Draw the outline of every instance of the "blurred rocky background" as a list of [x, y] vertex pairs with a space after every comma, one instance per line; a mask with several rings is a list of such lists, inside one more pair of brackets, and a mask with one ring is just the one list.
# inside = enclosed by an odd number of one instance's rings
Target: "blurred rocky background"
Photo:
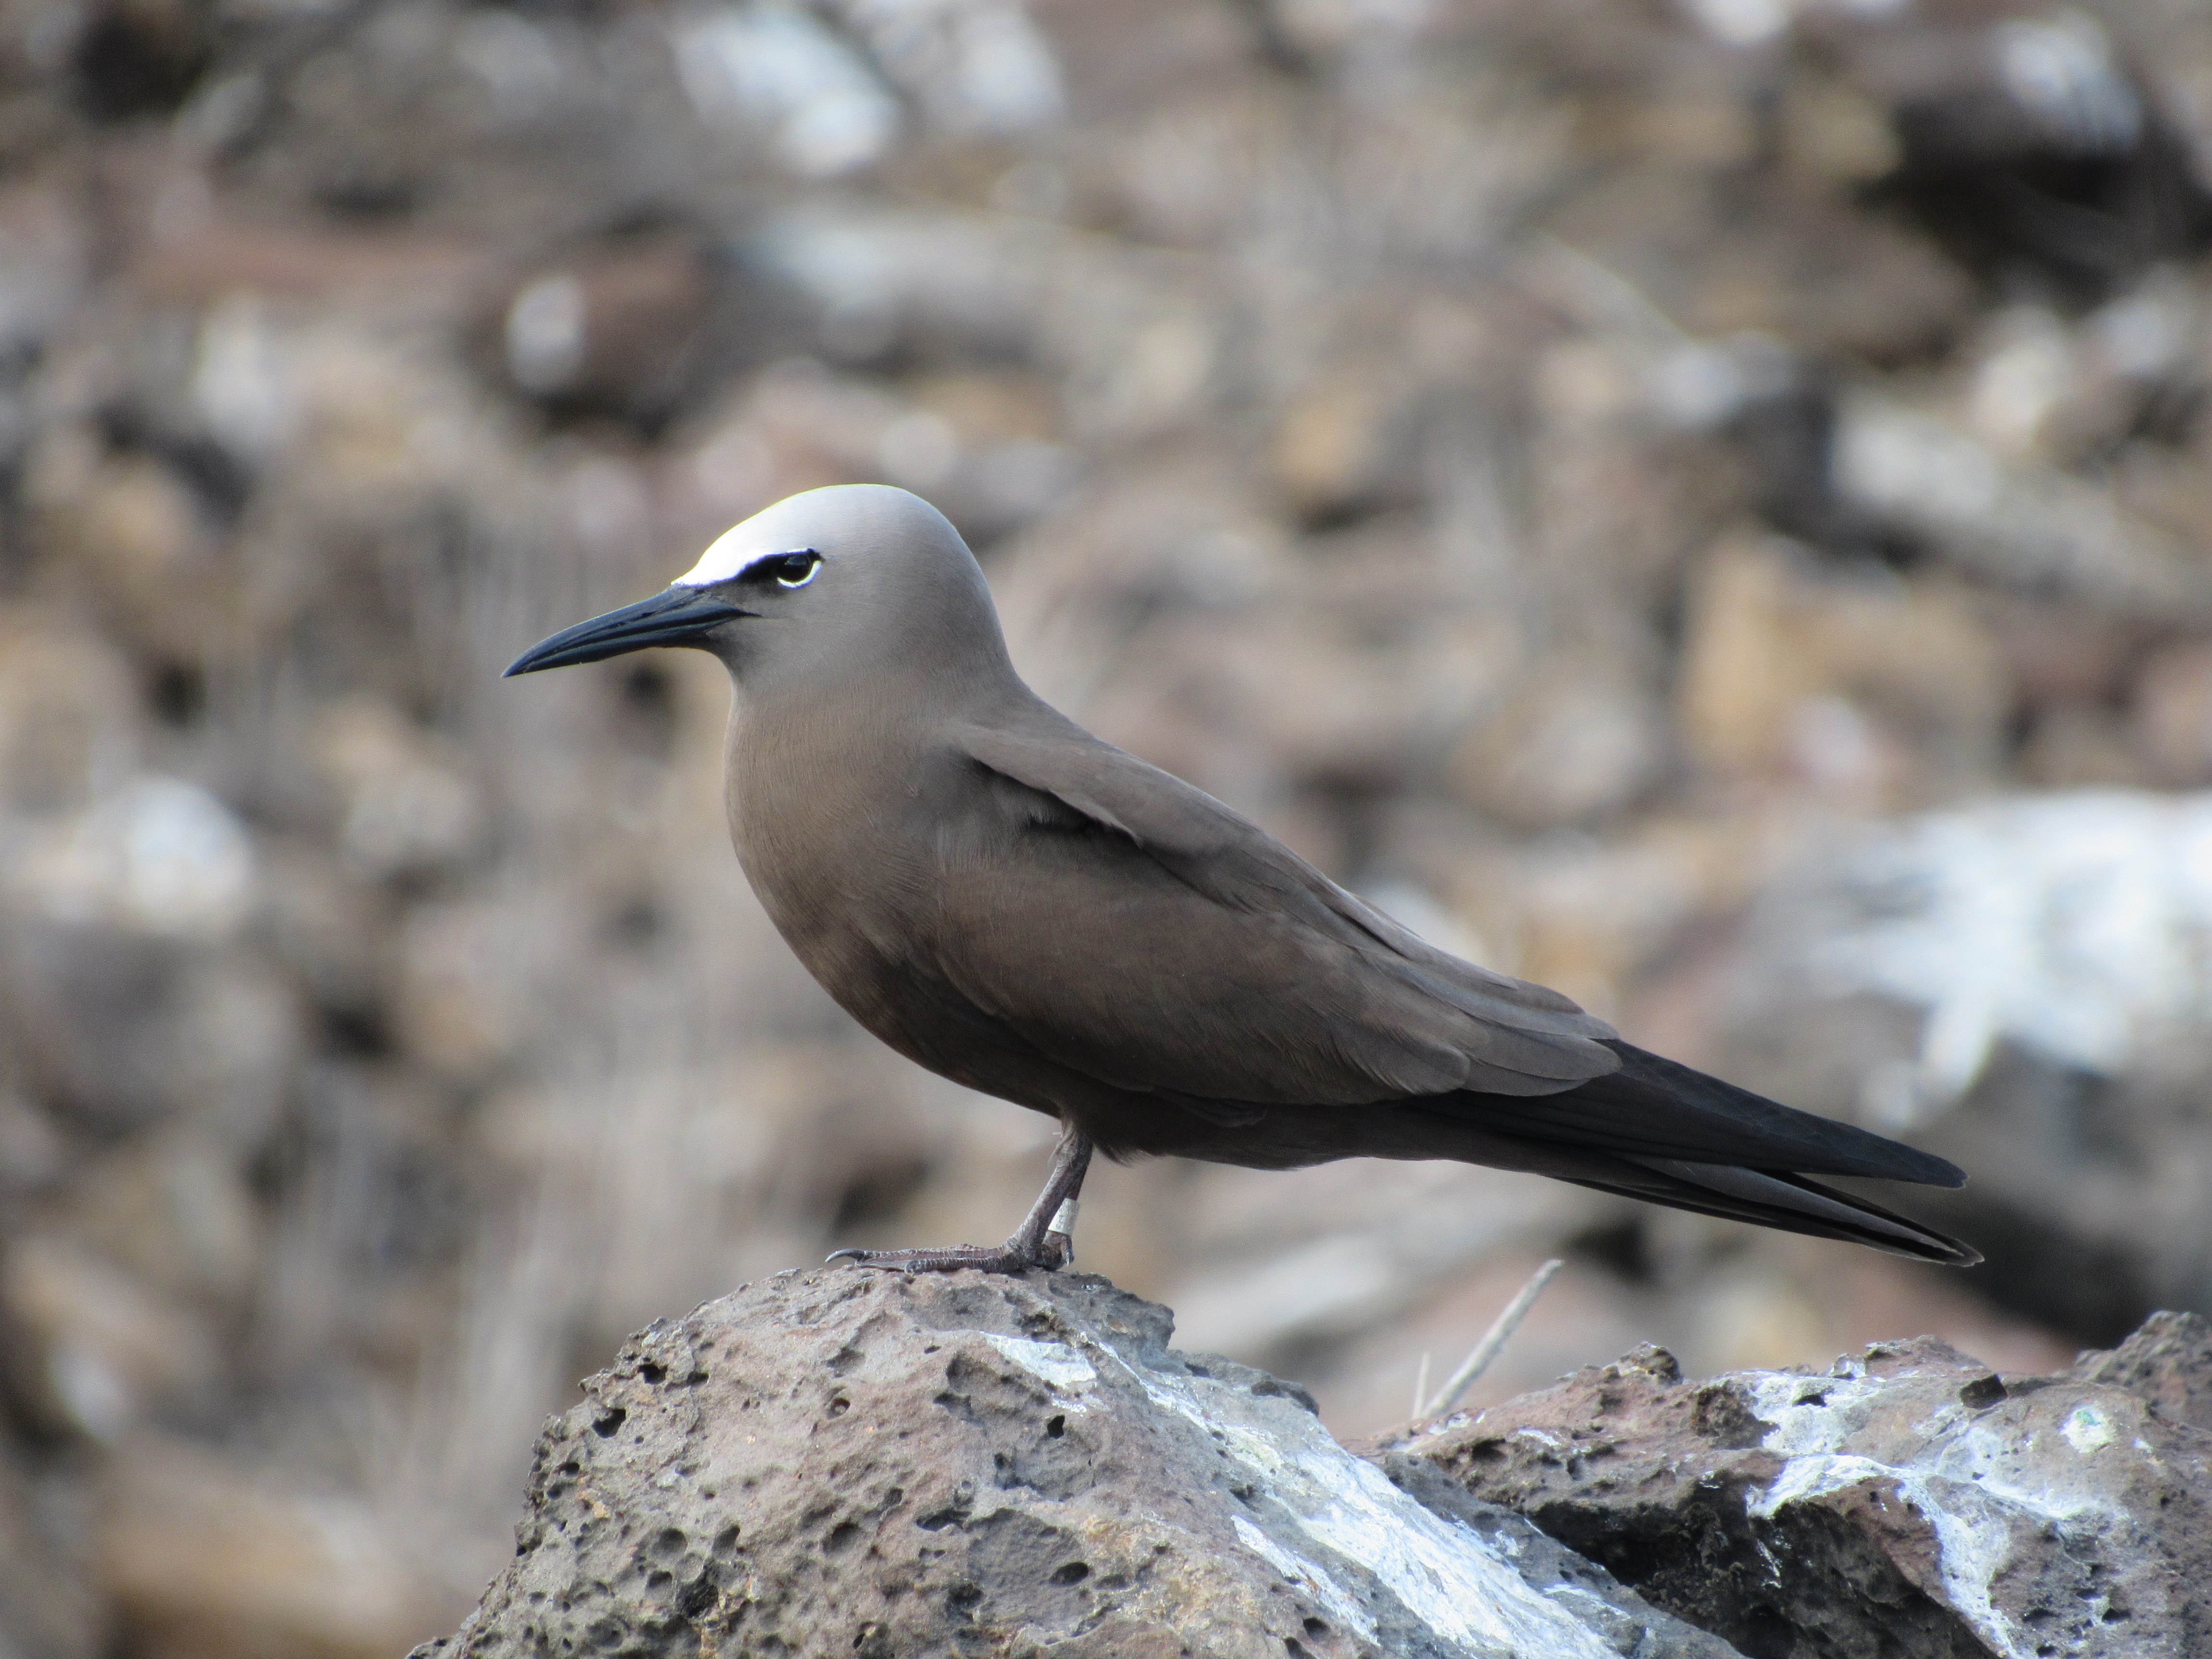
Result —
[[1569, 1261], [1476, 1401], [1657, 1340], [1697, 1376], [1932, 1333], [2006, 1371], [2051, 1371], [2160, 1307], [2212, 1307], [2212, 18], [2198, 0], [847, 0], [474, 5], [437, 0], [0, 0], [0, 1652], [34, 1659], [367, 1659], [451, 1626], [507, 1554], [531, 1435], [633, 1327], [841, 1245], [1000, 1237], [1035, 1191], [1048, 1126], [921, 1075], [853, 1030], [790, 959], [744, 888], [719, 810], [722, 673], [704, 658], [636, 659], [507, 685], [497, 670], [542, 633], [660, 586], [726, 524], [799, 488], [884, 478], [938, 501], [977, 547], [1032, 683], [1097, 731], [1217, 793], [1440, 944], [1566, 989], [1650, 1045], [1956, 1158], [1975, 1184], [1913, 1207], [1976, 1238], [1990, 1264], [1950, 1275], [1478, 1170], [1366, 1164], [1275, 1176], [1169, 1164], [1100, 1172], [1085, 1209], [1083, 1264], [1179, 1310], [1179, 1336], [1305, 1382], [1343, 1435], [1404, 1419], [1425, 1358], [1446, 1372], [1537, 1261]]

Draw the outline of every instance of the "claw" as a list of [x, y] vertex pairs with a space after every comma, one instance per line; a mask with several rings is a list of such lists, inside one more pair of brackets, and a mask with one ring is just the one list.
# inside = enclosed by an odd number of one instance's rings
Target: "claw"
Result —
[[1010, 1247], [963, 1246], [933, 1249], [867, 1250], [850, 1248], [838, 1252], [829, 1260], [848, 1259], [861, 1267], [897, 1271], [909, 1275], [973, 1268], [986, 1273], [1017, 1274], [1037, 1267], [1051, 1270], [1060, 1262]]
[[1092, 1152], [1091, 1141], [1071, 1127], [1064, 1131], [1046, 1188], [1019, 1229], [1001, 1247], [958, 1246], [944, 1249], [872, 1250], [851, 1246], [831, 1253], [826, 1262], [848, 1260], [861, 1267], [897, 1270], [911, 1274], [974, 1269], [986, 1273], [1018, 1274], [1038, 1268], [1051, 1272], [1070, 1266], [1073, 1258], [1072, 1235], [1077, 1210], [1077, 1197]]

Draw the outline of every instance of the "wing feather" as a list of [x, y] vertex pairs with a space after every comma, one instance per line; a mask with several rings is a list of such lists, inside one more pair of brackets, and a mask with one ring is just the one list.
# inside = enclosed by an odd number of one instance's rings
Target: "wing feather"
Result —
[[[984, 1018], [1035, 1050], [1103, 1080], [1151, 1091], [1218, 1124], [1251, 1122], [1271, 1105], [1395, 1104], [1457, 1121], [1527, 1148], [1551, 1146], [1568, 1164], [1548, 1173], [1653, 1201], [1954, 1262], [1973, 1260], [1972, 1250], [1902, 1217], [1805, 1178], [1808, 1172], [1955, 1185], [1965, 1177], [1948, 1162], [1846, 1124], [1800, 1112], [1633, 1047], [1562, 995], [1452, 957], [1358, 900], [1208, 795], [1104, 744], [1042, 706], [1025, 726], [964, 730], [965, 757], [1029, 805], [1025, 823], [1060, 824], [982, 879], [946, 882], [963, 939], [950, 975]], [[1040, 941], [1033, 919], [1060, 905], [1068, 925], [1058, 939]]]
[[[947, 978], [985, 1013], [1053, 1059], [1119, 1085], [1210, 1098], [1308, 1104], [1368, 1103], [1467, 1091], [1525, 1097], [1556, 1093], [1618, 1068], [1611, 1028], [1554, 992], [1481, 969], [1435, 949], [1362, 902], [1211, 797], [1054, 717], [1047, 730], [966, 727], [957, 739], [966, 757], [1005, 784], [1055, 801], [1094, 833], [1081, 847], [1034, 811], [1020, 856], [950, 869], [942, 892], [952, 915], [948, 953]], [[1065, 915], [1063, 939], [1036, 939], [1037, 914]]]
[[1943, 1159], [1841, 1121], [1797, 1110], [1624, 1042], [1613, 1043], [1624, 1063], [1617, 1072], [1540, 1100], [1500, 1101], [1463, 1091], [1421, 1103], [1421, 1109], [1522, 1139], [1607, 1152], [1625, 1158], [1739, 1164], [1759, 1170], [1887, 1179], [1955, 1188], [1966, 1180], [1962, 1170]]

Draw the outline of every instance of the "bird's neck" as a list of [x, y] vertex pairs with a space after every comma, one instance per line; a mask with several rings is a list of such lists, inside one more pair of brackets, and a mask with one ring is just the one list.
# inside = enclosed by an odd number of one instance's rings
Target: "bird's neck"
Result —
[[786, 939], [825, 983], [837, 971], [836, 959], [866, 947], [863, 934], [890, 912], [927, 902], [938, 818], [949, 775], [961, 768], [951, 735], [966, 720], [991, 718], [994, 699], [971, 695], [922, 699], [908, 691], [859, 696], [849, 687], [835, 696], [735, 701], [728, 737], [726, 804], [733, 844], [750, 884]]

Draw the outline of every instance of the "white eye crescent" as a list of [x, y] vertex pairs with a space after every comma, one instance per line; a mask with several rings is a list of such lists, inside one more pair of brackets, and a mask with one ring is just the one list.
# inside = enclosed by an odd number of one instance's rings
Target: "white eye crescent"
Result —
[[777, 584], [786, 588], [794, 589], [805, 586], [812, 580], [821, 567], [822, 562], [818, 555], [809, 550], [782, 556], [771, 566]]

